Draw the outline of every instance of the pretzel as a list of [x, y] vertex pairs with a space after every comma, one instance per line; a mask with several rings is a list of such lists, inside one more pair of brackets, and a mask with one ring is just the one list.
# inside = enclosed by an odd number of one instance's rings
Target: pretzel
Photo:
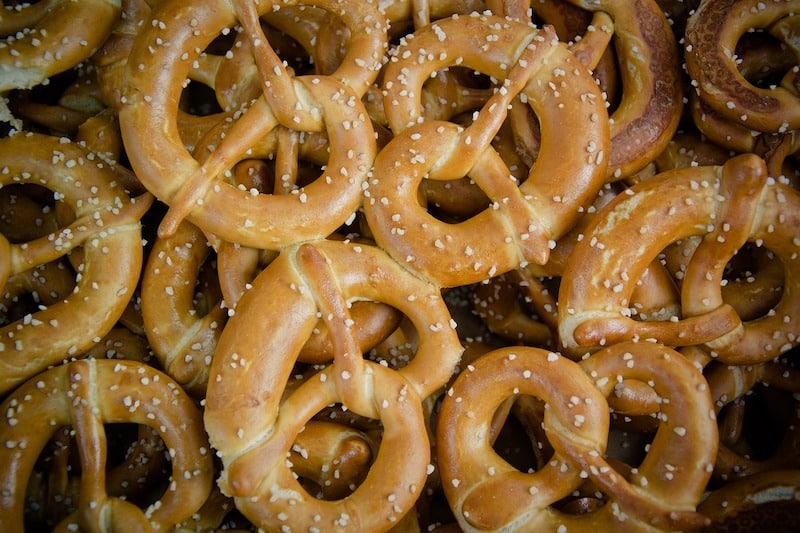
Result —
[[[369, 197], [365, 203], [365, 215], [376, 242], [398, 261], [445, 288], [477, 282], [516, 267], [522, 262], [546, 263], [551, 243], [568, 230], [603, 179], [607, 144], [607, 123], [601, 119], [604, 111], [598, 89], [588, 72], [582, 70], [565, 47], [553, 40], [552, 29], [539, 30], [489, 15], [444, 19], [418, 31], [385, 67], [385, 109], [395, 137], [377, 154], [373, 174], [381, 179], [370, 180]], [[432, 72], [457, 63], [505, 81], [466, 130], [446, 122], [420, 121], [419, 87]], [[545, 134], [539, 159], [525, 182], [519, 186], [509, 178], [509, 170], [489, 144], [505, 118], [506, 105], [521, 90], [539, 116], [545, 131], [555, 124], [561, 124], [551, 136]], [[441, 181], [466, 176], [473, 178], [494, 204], [479, 214], [457, 224], [446, 224], [420, 209], [416, 200], [417, 187], [424, 177]], [[569, 140], [558, 138], [572, 129], [567, 124], [577, 125]], [[557, 175], [570, 175], [569, 183], [552, 178]], [[449, 52], [451, 46], [462, 54], [454, 58]], [[555, 170], [568, 160], [573, 167]], [[448, 50], [439, 39], [446, 34]], [[560, 147], [558, 155], [549, 142]], [[572, 102], [576, 104], [560, 106], [559, 102]]]
[[[412, 275], [376, 247], [333, 241], [318, 241], [285, 249], [252, 283], [252, 288], [240, 299], [235, 315], [230, 318], [220, 338], [212, 363], [205, 411], [206, 423], [214, 444], [224, 457], [237, 453], [273, 426], [281, 393], [291, 373], [297, 355], [318, 322], [318, 303], [311, 284], [299, 262], [298, 254], [311, 254], [307, 261], [319, 262], [321, 253], [336, 279], [333, 283], [346, 301], [367, 300], [389, 304], [410, 318], [420, 336], [420, 345], [413, 359], [400, 371], [420, 397], [426, 397], [443, 385], [450, 377], [463, 350], [451, 323], [448, 312], [437, 287]], [[290, 321], [275, 319], [275, 327], [269, 330], [254, 326], [252, 320], [262, 323], [264, 309], [294, 318]], [[249, 425], [240, 428], [227, 414], [233, 404], [239, 409], [242, 417], [249, 416]], [[247, 376], [258, 376], [256, 382], [251, 382], [239, 371], [242, 359], [247, 362]], [[346, 321], [347, 316], [335, 315], [337, 320]], [[349, 355], [357, 366], [359, 359]]]
[[[741, 336], [742, 322], [728, 303], [706, 308], [704, 314], [651, 322], [633, 320], [628, 307], [635, 280], [640, 278], [643, 270], [666, 246], [681, 239], [703, 234], [721, 210], [720, 183], [764, 174], [763, 162], [751, 154], [730, 159], [724, 166], [691, 167], [664, 172], [633, 187], [615, 199], [599, 214], [576, 247], [566, 267], [559, 294], [559, 333], [564, 349], [568, 351], [636, 338], [654, 338], [672, 347], [715, 342], [723, 346]], [[782, 211], [779, 206], [786, 198], [791, 206], [794, 193], [778, 183], [766, 185], [760, 196], [758, 227], [751, 230], [749, 238], [760, 242], [783, 257], [785, 244], [776, 243], [774, 239], [792, 241], [790, 236], [765, 235], [773, 229], [782, 232], [776, 219], [791, 220], [792, 210]], [[771, 336], [775, 322], [782, 322], [785, 314], [780, 311], [780, 318], [762, 317], [766, 328]], [[627, 246], [627, 242], [640, 242], [647, 239], [638, 249]], [[773, 354], [786, 345], [782, 342], [771, 350]], [[790, 272], [792, 259], [788, 258], [784, 265]], [[782, 300], [777, 310], [792, 304]], [[791, 328], [791, 321], [775, 329]]]
[[686, 33], [686, 67], [703, 102], [718, 113], [751, 129], [774, 133], [797, 129], [800, 125], [800, 113], [796, 95], [782, 87], [760, 88], [747, 81], [739, 71], [732, 53], [742, 35], [753, 28], [767, 28], [781, 19], [795, 13], [798, 6], [793, 2], [738, 0], [728, 0], [721, 2], [702, 2], [687, 22]]
[[[3, 498], [0, 502], [0, 517], [6, 526], [22, 532], [25, 487], [39, 453], [59, 426], [73, 425], [78, 445], [81, 469], [80, 496], [76, 512], [64, 519], [59, 527], [103, 528], [136, 526], [146, 531], [178, 523], [189, 517], [202, 503], [210, 491], [213, 472], [211, 457], [202, 427], [202, 418], [196, 407], [165, 374], [140, 363], [85, 359], [55, 367], [31, 379], [14, 391], [2, 404], [6, 418], [0, 430], [5, 444], [0, 453], [7, 468], [2, 472]], [[107, 423], [135, 423], [155, 428], [173, 454], [170, 481], [173, 485], [145, 511], [121, 499], [108, 496], [105, 486], [106, 436], [103, 425]]]
[[27, 89], [39, 84], [47, 78], [67, 70], [88, 58], [106, 39], [120, 13], [120, 2], [112, 0], [91, 0], [87, 2], [48, 1], [25, 6], [21, 9], [3, 9], [0, 15], [0, 35], [4, 36], [0, 51], [0, 93], [19, 88]]
[[[221, 4], [204, 6], [202, 11], [182, 11], [180, 2], [166, 2], [152, 15], [165, 23], [163, 30], [157, 24], [145, 29], [136, 40], [128, 62], [125, 102], [120, 114], [123, 136], [133, 168], [148, 189], [172, 207], [160, 226], [160, 235], [170, 235], [185, 216], [205, 231], [226, 240], [260, 248], [274, 248], [302, 240], [327, 236], [352, 214], [361, 202], [361, 184], [376, 152], [371, 125], [357, 97], [375, 79], [375, 68], [385, 45], [385, 29], [372, 4], [364, 2], [342, 12], [352, 31], [350, 55], [333, 77], [292, 77], [265, 41], [254, 6], [239, 1], [233, 9]], [[201, 166], [187, 151], [179, 138], [176, 121], [179, 92], [196, 49], [205, 49], [210, 36], [235, 23], [239, 16], [253, 49], [262, 82], [276, 86], [251, 103], [241, 114], [221, 144]], [[280, 124], [299, 131], [327, 131], [330, 144], [330, 158], [324, 174], [313, 183], [283, 198], [249, 194], [215, 179], [244, 155], [250, 146]], [[161, 130], [149, 131], [155, 116], [165, 125]], [[164, 54], [150, 54], [149, 47], [163, 48]], [[342, 6], [319, 2], [320, 6], [339, 10]], [[163, 180], [163, 172], [168, 168], [173, 179]], [[157, 45], [167, 39], [172, 45], [167, 48]], [[261, 4], [258, 8], [265, 12], [271, 5]], [[180, 31], [192, 27], [192, 32]]]
[[417, 499], [424, 484], [429, 457], [429, 450], [420, 401], [407, 382], [395, 371], [373, 363], [367, 363], [369, 377], [374, 393], [373, 406], [365, 416], [379, 415], [384, 427], [381, 443], [374, 462], [362, 483], [346, 498], [330, 501], [318, 500], [309, 495], [293, 475], [285, 460], [294, 438], [314, 413], [329, 404], [338, 402], [333, 365], [325, 368], [320, 374], [304, 383], [282, 403], [273, 430], [268, 437], [255, 445], [228, 465], [221, 478], [223, 490], [232, 490], [237, 507], [255, 524], [266, 529], [289, 528], [336, 531], [357, 527], [372, 531], [385, 531], [402, 518]]
[[208, 379], [208, 371], [219, 336], [227, 320], [227, 310], [223, 308], [219, 296], [207, 306], [196, 300], [198, 279], [200, 271], [212, 251], [208, 245], [205, 235], [195, 226], [185, 220], [172, 238], [157, 239], [152, 248], [143, 272], [141, 295], [142, 315], [147, 338], [162, 368], [169, 375], [191, 394], [203, 397]]
[[111, 328], [123, 312], [137, 284], [142, 262], [142, 245], [139, 221], [152, 202], [150, 194], [131, 199], [114, 183], [114, 173], [90, 152], [69, 141], [39, 134], [20, 134], [0, 140], [0, 184], [33, 184], [45, 187], [74, 212], [74, 223], [27, 242], [11, 244], [3, 237], [0, 241], [5, 250], [0, 261], [0, 281], [4, 283], [8, 276], [54, 260], [78, 247], [82, 249], [82, 260], [77, 268], [79, 274], [74, 291], [63, 300], [25, 316], [0, 330], [6, 347], [3, 355], [4, 369], [0, 390], [6, 392], [32, 375], [66, 358], [78, 356], [99, 341]]

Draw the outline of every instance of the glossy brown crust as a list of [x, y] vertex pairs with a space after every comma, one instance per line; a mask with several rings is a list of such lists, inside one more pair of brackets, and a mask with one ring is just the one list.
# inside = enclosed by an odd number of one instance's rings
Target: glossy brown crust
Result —
[[704, 1], [687, 21], [686, 34], [686, 64], [689, 74], [696, 83], [701, 99], [710, 107], [730, 120], [754, 130], [777, 133], [800, 128], [800, 105], [795, 94], [782, 87], [764, 89], [757, 87], [745, 79], [737, 67], [733, 53], [740, 38], [749, 30], [766, 28], [780, 19], [798, 11], [798, 2], [771, 0], [764, 1], [748, 0], [724, 0], [720, 1]]
[[121, 12], [119, 0], [91, 0], [83, 2], [61, 1], [47, 1], [36, 3], [19, 10], [0, 9], [0, 35], [6, 36], [0, 44], [0, 94], [13, 89], [28, 89], [55, 75], [72, 68], [88, 58], [105, 42]]
[[149, 194], [132, 200], [116, 183], [114, 172], [98, 157], [77, 144], [40, 134], [20, 134], [0, 140], [0, 158], [3, 162], [0, 184], [32, 183], [49, 189], [74, 211], [74, 222], [29, 242], [10, 244], [4, 237], [0, 239], [7, 247], [0, 266], [8, 276], [57, 259], [76, 248], [82, 250], [81, 274], [73, 291], [65, 299], [2, 327], [2, 376], [0, 390], [7, 392], [33, 375], [89, 348], [108, 332], [124, 311], [138, 283], [143, 257], [141, 230], [139, 220], [153, 201]]
[[[24, 531], [23, 519], [24, 491], [38, 455], [59, 426], [72, 426], [75, 430], [81, 467], [80, 494], [76, 512], [63, 521], [62, 526], [79, 525], [82, 529], [132, 527], [148, 532], [155, 527], [166, 527], [187, 519], [202, 505], [210, 491], [213, 480], [212, 454], [203, 430], [201, 414], [194, 404], [169, 377], [150, 366], [138, 362], [88, 359], [57, 366], [26, 382], [3, 402], [5, 416], [0, 431], [5, 446], [0, 451], [5, 467], [0, 478], [3, 488], [0, 500], [0, 517], [4, 526]], [[134, 423], [153, 428], [173, 452], [170, 480], [175, 486], [164, 493], [145, 516], [145, 510], [106, 493], [105, 478], [107, 443], [103, 424]]]

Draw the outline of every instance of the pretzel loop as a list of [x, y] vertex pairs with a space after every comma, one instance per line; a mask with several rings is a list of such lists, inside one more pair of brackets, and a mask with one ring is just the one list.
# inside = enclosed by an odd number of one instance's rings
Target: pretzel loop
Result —
[[708, 520], [694, 512], [710, 478], [717, 451], [718, 433], [709, 388], [703, 377], [690, 361], [674, 350], [657, 344], [644, 342], [634, 343], [626, 342], [613, 345], [581, 361], [580, 365], [606, 397], [611, 396], [619, 380], [634, 380], [650, 385], [661, 400], [659, 426], [645, 457], [628, 481], [618, 474], [608, 475], [609, 469], [605, 461], [597, 461], [591, 456], [586, 459], [589, 477], [607, 492], [623, 513], [654, 526], [672, 530], [689, 529], [707, 524]]
[[767, 28], [781, 19], [796, 13], [797, 7], [795, 2], [743, 0], [725, 0], [714, 2], [703, 2], [688, 20], [686, 28], [686, 64], [689, 75], [696, 81], [701, 100], [717, 112], [737, 124], [763, 132], [781, 133], [800, 128], [800, 107], [796, 94], [784, 87], [760, 88], [749, 82], [739, 70], [732, 53], [741, 37], [752, 29]]
[[284, 525], [299, 529], [318, 528], [331, 531], [350, 530], [354, 527], [377, 531], [387, 530], [412, 507], [424, 486], [427, 466], [430, 462], [428, 441], [420, 400], [399, 373], [373, 363], [367, 363], [365, 374], [373, 395], [370, 411], [378, 413], [384, 429], [377, 456], [365, 479], [350, 495], [338, 500], [324, 501], [311, 497], [300, 485], [286, 464], [285, 458], [296, 436], [310, 417], [327, 405], [341, 401], [337, 393], [334, 376], [335, 366], [330, 366], [302, 385], [281, 404], [274, 430], [266, 440], [229, 462], [221, 480], [222, 486], [234, 493], [237, 506], [251, 521], [267, 529], [277, 529]]
[[[605, 452], [609, 419], [606, 401], [585, 373], [573, 361], [538, 348], [517, 347], [498, 349], [480, 357], [471, 368], [459, 374], [443, 401], [437, 424], [437, 453], [445, 494], [459, 524], [466, 531], [474, 531], [542, 529], [555, 530], [561, 525], [569, 525], [569, 517], [549, 506], [574, 491], [582, 482], [579, 468], [569, 460], [571, 453], [600, 456]], [[493, 451], [490, 437], [490, 424], [497, 408], [509, 397], [516, 394], [534, 395], [548, 403], [543, 426], [557, 453], [543, 466], [534, 473], [520, 473]]]
[[0, 45], [0, 93], [15, 89], [28, 89], [37, 85], [46, 79], [69, 69], [90, 57], [103, 43], [110, 33], [121, 12], [121, 0], [87, 0], [82, 2], [64, 1], [45, 1], [23, 6], [19, 11], [9, 8], [0, 10], [0, 36], [4, 37]]

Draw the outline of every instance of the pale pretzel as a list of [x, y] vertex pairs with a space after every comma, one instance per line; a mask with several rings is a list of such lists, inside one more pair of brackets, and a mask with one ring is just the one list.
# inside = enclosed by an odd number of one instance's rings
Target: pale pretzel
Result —
[[778, 133], [800, 128], [800, 107], [796, 96], [783, 87], [760, 88], [747, 81], [738, 69], [734, 55], [737, 43], [744, 33], [754, 28], [766, 28], [783, 18], [795, 13], [799, 7], [796, 2], [741, 0], [725, 0], [721, 1], [703, 1], [687, 22], [686, 33], [686, 66], [703, 102], [716, 111], [731, 120], [758, 131]]
[[92, 0], [80, 2], [48, 0], [25, 6], [21, 9], [3, 8], [0, 12], [0, 34], [4, 37], [0, 47], [0, 93], [19, 88], [27, 89], [37, 85], [49, 77], [69, 69], [88, 58], [99, 48], [110, 33], [121, 11], [119, 0]]
[[[536, 30], [528, 26], [489, 15], [444, 19], [417, 31], [385, 69], [385, 107], [389, 123], [397, 135], [379, 153], [373, 174], [379, 179], [371, 180], [365, 213], [376, 242], [399, 261], [442, 286], [450, 287], [482, 280], [529, 262], [545, 263], [552, 243], [569, 229], [604, 179], [608, 138], [604, 110], [596, 84], [563, 45], [555, 41], [551, 29]], [[428, 121], [420, 122], [419, 87], [432, 72], [459, 63], [506, 82], [492, 96], [466, 130], [451, 123]], [[505, 164], [488, 144], [505, 119], [508, 102], [521, 90], [541, 119], [545, 132], [541, 154], [526, 181], [518, 187]], [[459, 179], [468, 174], [487, 194], [493, 204], [479, 214], [457, 224], [446, 224], [420, 208], [416, 200], [417, 185], [425, 178], [438, 180]], [[456, 56], [443, 47], [443, 37], [461, 54]], [[568, 183], [554, 177], [558, 175], [570, 175]], [[570, 169], [563, 168], [564, 161], [569, 161]], [[565, 124], [576, 124], [575, 132]]]
[[218, 339], [227, 319], [227, 310], [222, 307], [220, 297], [214, 298], [210, 305], [204, 305], [196, 299], [199, 274], [209, 256], [213, 253], [203, 232], [185, 220], [173, 237], [157, 239], [151, 250], [142, 275], [141, 303], [143, 322], [149, 343], [162, 368], [187, 391], [199, 397], [204, 397], [211, 362]]
[[[163, 30], [156, 24], [139, 34], [129, 59], [125, 104], [120, 112], [123, 137], [134, 169], [147, 188], [172, 207], [161, 225], [160, 234], [169, 235], [186, 215], [203, 230], [230, 241], [262, 248], [273, 248], [306, 239], [327, 236], [356, 210], [361, 200], [361, 184], [376, 152], [371, 125], [358, 98], [377, 76], [376, 66], [386, 42], [384, 24], [370, 3], [362, 2], [343, 12], [352, 30], [351, 53], [335, 75], [350, 85], [322, 76], [292, 78], [264, 39], [254, 6], [240, 1], [233, 10], [226, 5], [209, 5], [187, 12], [180, 2], [165, 2], [152, 16], [165, 22]], [[257, 99], [243, 112], [221, 144], [201, 166], [186, 150], [179, 138], [175, 120], [181, 86], [189, 71], [190, 60], [183, 60], [181, 56], [193, 57], [194, 49], [204, 49], [210, 36], [235, 23], [239, 16], [255, 53], [256, 64], [263, 82], [273, 87]], [[252, 196], [215, 178], [232, 167], [254, 143], [280, 124], [299, 131], [327, 131], [331, 145], [330, 158], [323, 176], [310, 185], [282, 197]], [[148, 48], [169, 39], [163, 54], [151, 54]], [[157, 115], [165, 126], [153, 132], [148, 126]], [[320, 2], [313, 4], [338, 10], [341, 6]], [[258, 6], [262, 12], [270, 8], [271, 3]], [[163, 174], [167, 168], [172, 179], [165, 180]], [[193, 32], [179, 31], [192, 26]]]
[[[706, 309], [705, 314], [650, 322], [632, 319], [629, 307], [634, 284], [648, 264], [672, 242], [707, 233], [720, 209], [720, 183], [744, 173], [756, 176], [764, 173], [763, 164], [754, 156], [741, 156], [730, 160], [723, 166], [692, 167], [667, 171], [638, 184], [616, 198], [595, 219], [583, 239], [577, 245], [566, 267], [559, 294], [559, 333], [564, 349], [571, 350], [636, 338], [654, 338], [667, 345], [682, 346], [718, 341], [727, 333], [735, 337], [742, 328], [741, 320], [729, 304]], [[783, 200], [793, 201], [794, 193], [777, 182], [766, 186], [760, 196], [762, 215], [750, 234], [750, 239], [762, 241], [782, 257], [785, 244], [771, 243], [776, 238], [792, 241], [791, 236], [779, 237], [768, 231], [783, 232], [776, 219], [791, 221], [793, 210], [780, 211]], [[784, 321], [782, 312], [779, 319], [764, 317], [770, 329], [776, 321]], [[628, 247], [628, 242], [640, 242], [640, 247]], [[782, 340], [773, 350], [775, 354], [784, 344]], [[790, 257], [784, 268], [792, 270]], [[791, 321], [780, 328], [791, 328]]]
[[0, 279], [4, 284], [7, 276], [56, 259], [80, 246], [83, 261], [77, 266], [80, 275], [73, 291], [66, 299], [27, 315], [2, 329], [5, 349], [3, 355], [5, 369], [0, 386], [4, 392], [50, 365], [81, 354], [96, 343], [112, 328], [132, 297], [140, 273], [143, 252], [139, 220], [152, 202], [150, 194], [132, 200], [114, 181], [114, 172], [90, 152], [67, 140], [36, 134], [19, 134], [0, 140], [0, 181], [4, 184], [34, 184], [46, 187], [74, 213], [75, 222], [29, 242], [11, 244], [4, 238], [0, 239], [5, 248], [0, 266], [4, 274]]
[[[213, 471], [211, 454], [203, 431], [201, 414], [191, 401], [168, 376], [150, 367], [134, 362], [86, 359], [55, 367], [29, 380], [4, 401], [5, 418], [0, 432], [6, 445], [0, 451], [5, 466], [0, 482], [3, 486], [4, 497], [0, 502], [0, 515], [5, 526], [22, 532], [24, 493], [28, 478], [40, 451], [60, 425], [72, 425], [76, 435], [81, 467], [80, 495], [76, 512], [63, 520], [60, 527], [69, 529], [79, 526], [85, 530], [133, 526], [149, 531], [170, 526], [187, 518], [203, 503], [211, 488]], [[145, 511], [119, 498], [109, 497], [105, 487], [106, 440], [103, 424], [127, 422], [153, 427], [173, 452], [170, 481], [173, 485]]]

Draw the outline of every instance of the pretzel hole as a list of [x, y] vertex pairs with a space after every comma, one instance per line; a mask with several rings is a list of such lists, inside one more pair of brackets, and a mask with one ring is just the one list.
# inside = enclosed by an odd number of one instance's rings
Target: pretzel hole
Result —
[[731, 304], [744, 322], [766, 315], [782, 299], [785, 277], [783, 262], [771, 251], [764, 247], [758, 247], [751, 243], [748, 243], [727, 263], [723, 277], [722, 295], [723, 301]]
[[775, 468], [797, 468], [798, 462], [791, 451], [797, 439], [797, 400], [792, 393], [764, 383], [757, 383], [743, 396], [723, 407], [718, 416], [719, 425], [735, 424], [737, 428], [726, 428], [728, 436], [721, 434], [721, 443], [732, 453], [720, 454], [722, 461], [718, 460], [711, 483], [723, 484], [734, 478], [751, 474], [760, 469]]
[[786, 73], [795, 67], [800, 59], [792, 49], [780, 39], [772, 35], [765, 29], [754, 28], [749, 32], [745, 33], [736, 44], [734, 60], [740, 73], [750, 83], [757, 87], [764, 89], [773, 89], [780, 85]]
[[[106, 457], [106, 481], [105, 492], [111, 498], [121, 498], [144, 510], [167, 491], [171, 469], [171, 463], [167, 447], [157, 432], [149, 427], [131, 423], [113, 423], [104, 425], [107, 442]], [[81, 471], [74, 431], [70, 425], [58, 429], [39, 455], [27, 488], [25, 511], [26, 530], [51, 529], [76, 510], [79, 502]]]

